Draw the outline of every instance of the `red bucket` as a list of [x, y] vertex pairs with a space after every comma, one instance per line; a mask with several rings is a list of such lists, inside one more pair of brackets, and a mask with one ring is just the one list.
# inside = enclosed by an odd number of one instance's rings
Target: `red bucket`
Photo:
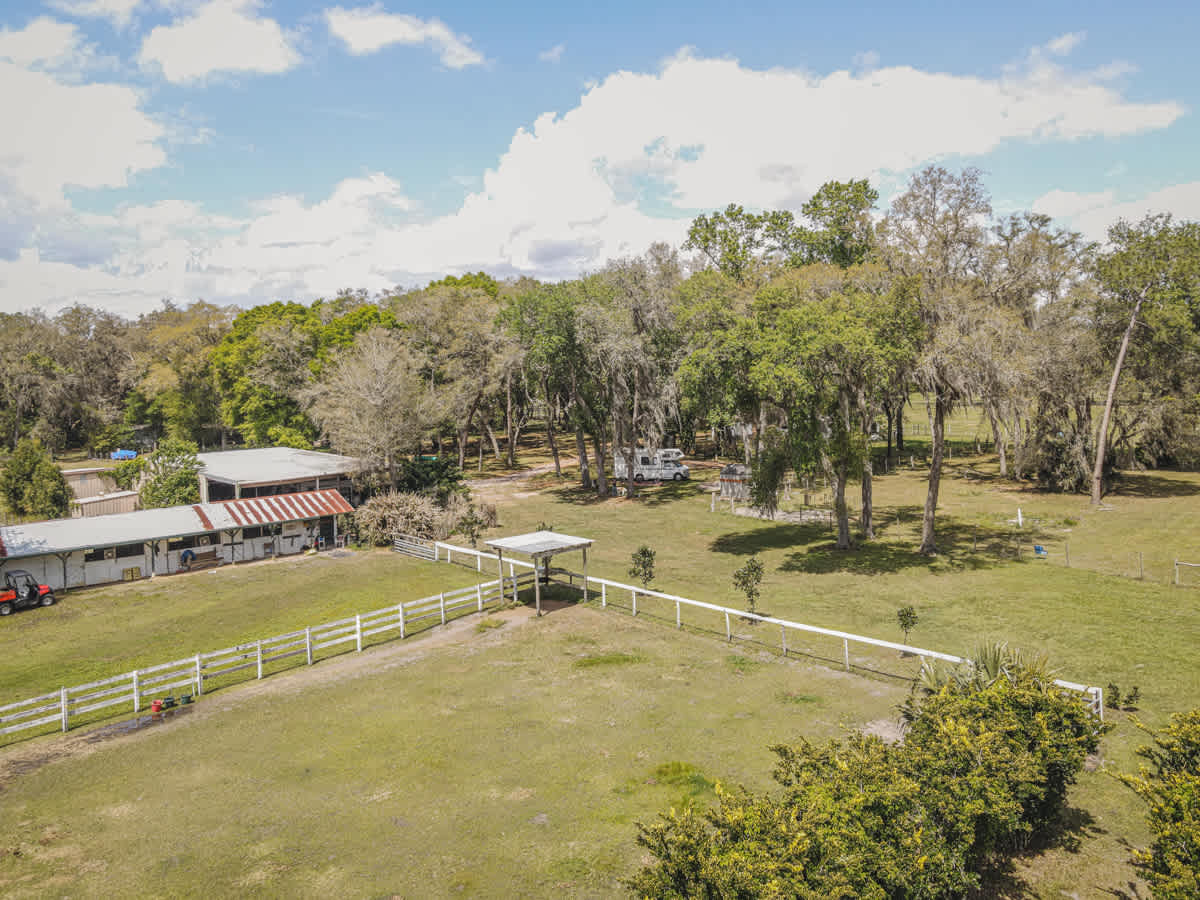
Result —
[[151, 712], [154, 713], [158, 713], [162, 711], [163, 703], [162, 699], [156, 699], [152, 701]]

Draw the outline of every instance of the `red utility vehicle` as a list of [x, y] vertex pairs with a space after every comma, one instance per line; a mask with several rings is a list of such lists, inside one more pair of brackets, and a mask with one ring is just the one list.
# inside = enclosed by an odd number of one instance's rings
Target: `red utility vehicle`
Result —
[[0, 587], [0, 616], [6, 616], [18, 609], [36, 606], [48, 607], [54, 604], [56, 599], [52, 590], [49, 586], [39, 584], [32, 574], [24, 570], [14, 569], [4, 573], [4, 583]]

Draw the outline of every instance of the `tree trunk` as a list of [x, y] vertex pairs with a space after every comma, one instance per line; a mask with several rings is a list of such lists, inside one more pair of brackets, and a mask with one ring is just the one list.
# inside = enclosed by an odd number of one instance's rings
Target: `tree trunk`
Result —
[[480, 391], [473, 400], [465, 420], [458, 432], [458, 465], [461, 472], [464, 468], [465, 460], [466, 444], [472, 422], [479, 403], [482, 396], [482, 391]]
[[593, 485], [592, 478], [590, 472], [588, 456], [583, 430], [577, 427], [575, 433], [577, 452], [580, 469], [581, 487], [586, 490], [592, 489]]
[[1117, 386], [1123, 364], [1140, 309], [1145, 297], [1144, 292], [1136, 302], [1127, 327], [1124, 333], [1109, 385], [1103, 414], [1096, 441], [1096, 457], [1092, 480], [1091, 505], [1100, 505], [1103, 494], [1103, 472], [1106, 450], [1107, 435]]
[[897, 453], [901, 453], [905, 450], [904, 441], [903, 409], [906, 401], [902, 400], [897, 406], [895, 413], [896, 445]]
[[872, 541], [875, 537], [873, 529], [873, 460], [869, 453], [864, 462], [861, 489], [862, 506], [860, 520], [864, 538]]
[[988, 416], [993, 433], [995, 446], [999, 459], [999, 473], [1000, 477], [1007, 477], [1006, 441], [1001, 432], [996, 414], [992, 406], [987, 404]]
[[507, 440], [506, 455], [506, 464], [509, 469], [516, 467], [516, 458], [515, 447], [517, 439], [513, 410], [511, 372], [505, 378], [506, 394], [506, 400], [505, 419]]
[[634, 425], [638, 416], [639, 396], [635, 387], [633, 399], [633, 406], [632, 413], [627, 423], [627, 428], [624, 452], [627, 468], [627, 475], [626, 496], [631, 499], [636, 496], [636, 485], [635, 470], [636, 450], [634, 432]]
[[935, 518], [943, 459], [945, 403], [939, 392], [935, 397], [931, 421], [931, 465], [922, 523], [922, 536], [919, 553], [929, 556], [936, 555], [937, 551], [935, 536]]
[[560, 459], [555, 437], [554, 423], [555, 415], [555, 405], [552, 401], [548, 387], [548, 383], [544, 378], [543, 383], [543, 392], [546, 397], [547, 411], [546, 427], [549, 446], [551, 450], [554, 463], [556, 476], [561, 477], [562, 473]]
[[853, 544], [850, 532], [848, 516], [848, 509], [845, 496], [846, 472], [844, 465], [833, 468], [834, 507], [837, 524], [837, 549], [847, 550], [852, 548]]
[[494, 457], [497, 462], [501, 462], [502, 456], [498, 441], [490, 424], [485, 418], [483, 423], [488, 437], [492, 445]]
[[608, 487], [606, 469], [607, 457], [605, 443], [604, 430], [602, 426], [593, 433], [597, 471], [596, 476], [596, 483], [598, 495], [603, 498], [608, 497]]
[[752, 463], [752, 426], [748, 423], [743, 422], [739, 424], [742, 431], [742, 436], [744, 455], [744, 464], [748, 466]]
[[887, 423], [887, 443], [886, 460], [890, 463], [892, 458], [893, 444], [893, 435], [894, 415], [890, 401], [884, 403], [883, 407], [885, 412]]

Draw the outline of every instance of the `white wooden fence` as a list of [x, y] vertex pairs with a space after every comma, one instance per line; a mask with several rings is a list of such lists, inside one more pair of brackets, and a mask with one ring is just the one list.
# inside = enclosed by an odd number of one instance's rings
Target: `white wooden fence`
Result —
[[[600, 603], [603, 608], [608, 606], [608, 592], [610, 588], [630, 594], [632, 615], [638, 616], [638, 596], [659, 598], [674, 604], [676, 628], [682, 628], [682, 607], [707, 610], [723, 615], [727, 641], [733, 641], [732, 622], [739, 618], [779, 627], [781, 648], [784, 655], [788, 655], [788, 632], [817, 634], [841, 640], [843, 668], [847, 671], [851, 671], [850, 644], [856, 644], [893, 650], [923, 658], [936, 659], [956, 664], [966, 662], [965, 658], [955, 655], [869, 637], [833, 629], [828, 629], [748, 612], [601, 578], [588, 576], [587, 587], [594, 595], [596, 586], [600, 587]], [[1103, 690], [1099, 687], [1080, 684], [1056, 679], [1056, 686], [1083, 694], [1091, 711], [1102, 720], [1104, 715]], [[438, 547], [444, 549], [446, 561], [450, 561], [452, 553], [471, 554], [478, 552], [439, 542]], [[570, 586], [583, 586], [582, 575], [561, 570], [552, 570], [568, 577]]]
[[266, 666], [279, 661], [303, 656], [307, 665], [312, 665], [320, 651], [351, 644], [361, 653], [366, 639], [395, 630], [402, 639], [417, 626], [445, 624], [449, 619], [503, 604], [507, 595], [515, 598], [520, 587], [532, 584], [531, 571], [506, 579], [482, 583], [278, 635], [145, 668], [80, 685], [68, 687], [0, 707], [0, 735], [41, 728], [53, 723], [68, 731], [72, 719], [109, 707], [130, 706], [135, 714], [141, 712], [147, 698], [162, 697], [176, 691], [189, 691], [198, 697], [213, 679], [253, 669], [256, 678], [263, 679]]

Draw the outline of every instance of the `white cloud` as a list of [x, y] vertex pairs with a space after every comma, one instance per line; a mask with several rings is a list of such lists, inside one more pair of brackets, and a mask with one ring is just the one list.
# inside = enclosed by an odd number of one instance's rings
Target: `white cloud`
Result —
[[64, 187], [98, 188], [127, 186], [130, 175], [163, 165], [167, 159], [160, 143], [164, 129], [141, 109], [141, 96], [129, 86], [103, 83], [71, 84], [47, 73], [0, 61], [0, 121], [7, 124], [0, 155], [0, 181], [6, 178], [15, 190], [43, 204], [61, 203]]
[[857, 53], [852, 57], [855, 68], [868, 70], [876, 68], [880, 61], [880, 56], [878, 52], [873, 50], [869, 50]]
[[1104, 242], [1109, 226], [1122, 219], [1135, 222], [1150, 214], [1169, 212], [1179, 219], [1200, 220], [1200, 180], [1165, 187], [1135, 199], [1118, 201], [1113, 190], [1091, 193], [1079, 193], [1060, 190], [1051, 191], [1035, 200], [1033, 210], [1058, 218], [1070, 227], [1081, 232], [1087, 239]]
[[1070, 32], [1057, 37], [1053, 39], [1044, 45], [1046, 50], [1055, 55], [1066, 55], [1073, 51], [1085, 38], [1085, 32]]
[[325, 17], [331, 33], [341, 40], [352, 54], [361, 55], [373, 53], [394, 44], [415, 45], [428, 44], [434, 48], [443, 64], [452, 70], [485, 63], [483, 55], [473, 48], [469, 36], [456, 34], [439, 19], [423, 20], [413, 16], [387, 13], [379, 3], [370, 6], [348, 9], [339, 6], [325, 10]]
[[20, 30], [11, 30], [7, 28], [0, 30], [0, 60], [5, 60], [24, 68], [58, 69], [79, 67], [91, 53], [83, 44], [81, 36], [75, 25], [56, 21], [46, 17], [39, 17]]
[[[703, 59], [681, 52], [651, 73], [617, 72], [593, 86], [564, 114], [548, 112], [515, 133], [506, 151], [454, 213], [422, 221], [397, 183], [384, 172], [348, 179], [315, 203], [290, 194], [263, 200], [249, 221], [187, 231], [184, 225], [194, 209], [161, 210], [158, 223], [131, 220], [112, 227], [135, 228], [138, 240], [125, 239], [109, 263], [59, 279], [41, 277], [37, 262], [24, 258], [0, 264], [0, 293], [52, 307], [79, 299], [104, 303], [115, 285], [125, 285], [122, 304], [142, 295], [152, 307], [164, 296], [251, 303], [283, 296], [306, 299], [348, 287], [384, 288], [469, 269], [558, 279], [601, 264], [610, 257], [642, 252], [654, 239], [680, 243], [693, 213], [736, 201], [757, 208], [796, 208], [826, 180], [868, 177], [880, 184], [898, 183], [914, 167], [955, 156], [978, 157], [1008, 142], [1055, 141], [1127, 135], [1167, 127], [1183, 113], [1177, 103], [1132, 101], [1095, 73], [1071, 71], [1033, 56], [997, 78], [966, 77], [896, 66], [855, 74], [841, 70], [822, 76], [786, 69], [755, 70], [728, 59]], [[1057, 215], [1090, 216], [1114, 198], [1057, 193], [1039, 201]], [[1164, 199], [1184, 204], [1187, 193]], [[86, 284], [94, 270], [95, 294]]]
[[96, 18], [107, 19], [115, 28], [126, 28], [132, 21], [134, 13], [144, 0], [50, 0], [48, 5], [65, 14], [82, 18]]
[[543, 51], [538, 54], [538, 59], [543, 62], [556, 63], [560, 62], [566, 49], [565, 43], [559, 43], [553, 47]]
[[227, 72], [280, 73], [292, 69], [301, 60], [289, 37], [275, 20], [258, 16], [258, 0], [211, 0], [188, 17], [164, 26], [156, 26], [143, 40], [138, 59], [142, 67], [159, 68], [165, 78], [174, 83], [185, 83], [200, 80], [213, 73]]

